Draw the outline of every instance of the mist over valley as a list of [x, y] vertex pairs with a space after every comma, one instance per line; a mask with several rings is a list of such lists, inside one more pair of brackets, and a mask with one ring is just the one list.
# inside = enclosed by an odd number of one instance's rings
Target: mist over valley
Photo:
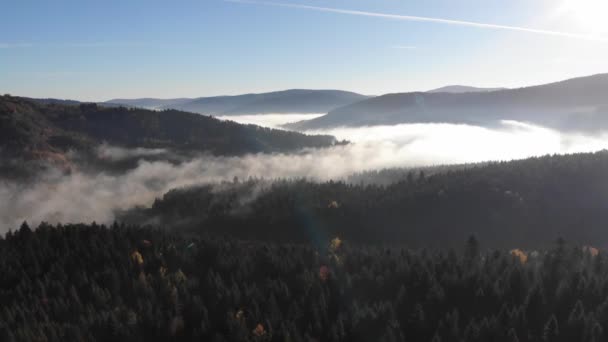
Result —
[[[285, 132], [294, 122], [313, 122], [331, 114], [315, 113], [277, 113], [215, 116], [219, 121], [208, 117], [189, 114], [166, 109], [153, 111], [117, 106], [92, 105], [75, 102], [65, 104], [49, 100], [42, 101], [3, 97], [5, 130], [22, 140], [5, 140], [4, 178], [0, 186], [0, 191], [7, 200], [0, 205], [0, 224], [4, 233], [26, 220], [35, 225], [41, 222], [58, 223], [96, 222], [110, 223], [118, 219], [117, 213], [137, 207], [148, 207], [170, 190], [258, 178], [268, 184], [280, 179], [306, 179], [311, 182], [339, 181], [344, 182], [362, 181], [356, 176], [382, 170], [391, 177], [367, 177], [364, 183], [387, 185], [404, 180], [409, 171], [424, 168], [440, 173], [450, 169], [447, 165], [466, 169], [483, 162], [512, 160], [549, 155], [600, 151], [608, 147], [605, 133], [599, 128], [592, 132], [562, 131], [522, 121], [509, 120], [509, 116], [490, 127], [459, 123], [412, 123], [305, 130], [308, 136]], [[192, 138], [171, 131], [164, 120], [170, 120], [172, 126], [180, 127], [182, 121], [202, 125]], [[103, 121], [102, 117], [110, 115], [130, 125], [129, 131], [123, 131], [127, 126]], [[205, 125], [223, 127], [225, 133], [215, 138]], [[28, 165], [29, 179], [18, 179], [20, 165]], [[25, 131], [8, 131], [16, 122], [27, 126]], [[88, 120], [85, 124], [69, 121], [83, 113]], [[160, 123], [160, 130], [146, 123], [153, 117]], [[261, 135], [251, 140], [244, 139], [243, 132]], [[7, 153], [16, 148], [23, 150], [21, 154]], [[139, 137], [132, 134], [134, 127], [139, 127]], [[127, 105], [143, 104], [124, 100]], [[281, 140], [293, 144], [289, 148]]]
[[608, 0], [465, 1], [262, 0], [106, 1], [4, 1], [0, 23], [0, 342], [608, 342]]

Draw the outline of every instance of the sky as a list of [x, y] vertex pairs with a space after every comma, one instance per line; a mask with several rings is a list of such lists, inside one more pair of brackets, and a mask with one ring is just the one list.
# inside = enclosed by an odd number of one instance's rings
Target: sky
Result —
[[516, 87], [539, 84], [608, 71], [608, 21], [603, 17], [608, 11], [608, 0], [322, 0], [227, 1], [223, 0], [173, 1], [139, 0], [65, 1], [0, 0], [0, 94], [98, 101], [116, 98], [155, 97], [162, 98], [211, 96], [298, 88], [350, 90], [370, 95], [431, 89], [453, 84], [487, 87]]

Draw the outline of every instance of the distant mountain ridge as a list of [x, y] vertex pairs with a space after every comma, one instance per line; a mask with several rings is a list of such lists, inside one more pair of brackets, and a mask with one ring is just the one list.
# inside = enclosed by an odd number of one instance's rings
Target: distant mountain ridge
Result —
[[114, 105], [118, 104], [133, 107], [139, 107], [149, 109], [174, 109], [208, 115], [241, 115], [245, 114], [296, 113], [302, 114], [309, 113], [325, 113], [336, 108], [366, 99], [368, 96], [346, 91], [334, 90], [320, 90], [292, 89], [288, 90], [265, 93], [193, 98], [161, 99], [146, 98], [138, 99], [113, 99], [104, 103]]
[[190, 101], [193, 99], [189, 98], [162, 99], [152, 98], [138, 98], [136, 99], [113, 99], [109, 101], [103, 102], [100, 104], [122, 105], [130, 107], [137, 107], [145, 109], [162, 109]]
[[564, 130], [593, 131], [608, 128], [608, 74], [598, 74], [593, 76], [581, 77], [548, 84], [514, 89], [508, 89], [485, 92], [448, 93], [442, 92], [420, 92], [389, 94], [368, 99], [330, 111], [327, 115], [309, 120], [286, 125], [287, 128], [299, 130], [318, 129], [345, 126], [353, 127], [375, 125], [391, 125], [403, 123], [457, 123], [492, 126], [501, 120], [517, 120]]
[[470, 86], [458, 85], [450, 85], [439, 88], [427, 91], [427, 93], [452, 93], [457, 94], [461, 93], [482, 92], [489, 92], [493, 91], [504, 90], [508, 88], [483, 88]]

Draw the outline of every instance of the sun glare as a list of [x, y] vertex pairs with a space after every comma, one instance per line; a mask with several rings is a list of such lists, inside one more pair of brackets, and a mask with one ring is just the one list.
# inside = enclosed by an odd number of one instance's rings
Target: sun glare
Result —
[[608, 33], [608, 20], [605, 19], [608, 12], [608, 0], [564, 0], [559, 9], [560, 13], [570, 18], [580, 29], [585, 31], [585, 33], [596, 34], [604, 34]]

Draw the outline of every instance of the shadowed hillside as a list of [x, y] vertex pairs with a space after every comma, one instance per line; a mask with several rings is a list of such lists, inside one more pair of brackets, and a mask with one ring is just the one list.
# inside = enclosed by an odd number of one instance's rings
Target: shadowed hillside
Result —
[[70, 105], [41, 102], [3, 95], [0, 99], [0, 152], [4, 157], [0, 170], [10, 168], [10, 161], [15, 158], [22, 161], [44, 160], [62, 164], [67, 167], [70, 159], [68, 151], [90, 153], [103, 142], [113, 145], [129, 148], [165, 149], [184, 152], [207, 153], [217, 155], [241, 155], [249, 153], [264, 153], [297, 151], [303, 148], [318, 148], [331, 146], [335, 139], [330, 136], [309, 136], [293, 132], [270, 129], [252, 125], [242, 125], [237, 123], [174, 110], [156, 111], [119, 107], [102, 107], [95, 104]]
[[108, 101], [107, 103], [155, 109], [175, 109], [209, 115], [229, 115], [252, 114], [281, 113], [287, 114], [292, 113], [325, 113], [336, 108], [369, 98], [366, 96], [346, 91], [332, 90], [316, 90], [293, 89], [289, 90], [266, 93], [229, 96], [206, 97], [191, 99], [171, 99], [167, 100], [151, 99], [143, 99], [125, 100], [117, 99]]
[[446, 86], [439, 88], [427, 91], [429, 93], [441, 93], [439, 92], [448, 93], [460, 93], [483, 92], [488, 92], [507, 89], [505, 88], [482, 88], [469, 86], [457, 85], [449, 85], [451, 86]]
[[334, 110], [324, 116], [310, 120], [286, 125], [286, 127], [300, 130], [347, 126], [392, 125], [402, 123], [462, 123], [486, 126], [495, 125], [501, 120], [517, 120], [564, 130], [594, 131], [608, 128], [608, 95], [608, 73], [578, 78], [550, 84], [516, 89], [509, 89], [487, 92], [457, 93], [409, 93], [389, 94], [369, 99]]
[[361, 242], [401, 242], [417, 246], [451, 246], [463, 236], [473, 233], [492, 246], [500, 247], [517, 246], [536, 248], [544, 241], [560, 236], [579, 243], [592, 243], [608, 247], [608, 237], [605, 226], [608, 220], [608, 152], [542, 157], [510, 162], [492, 163], [428, 174], [424, 172], [410, 173], [399, 182], [385, 186], [370, 184], [351, 184], [333, 181], [320, 183], [303, 180], [267, 182], [252, 180], [234, 184], [212, 185], [174, 190], [159, 198], [149, 209], [134, 209], [123, 216], [128, 222], [160, 224], [184, 229], [210, 231], [242, 237], [289, 241], [303, 241], [319, 237], [337, 235]]

